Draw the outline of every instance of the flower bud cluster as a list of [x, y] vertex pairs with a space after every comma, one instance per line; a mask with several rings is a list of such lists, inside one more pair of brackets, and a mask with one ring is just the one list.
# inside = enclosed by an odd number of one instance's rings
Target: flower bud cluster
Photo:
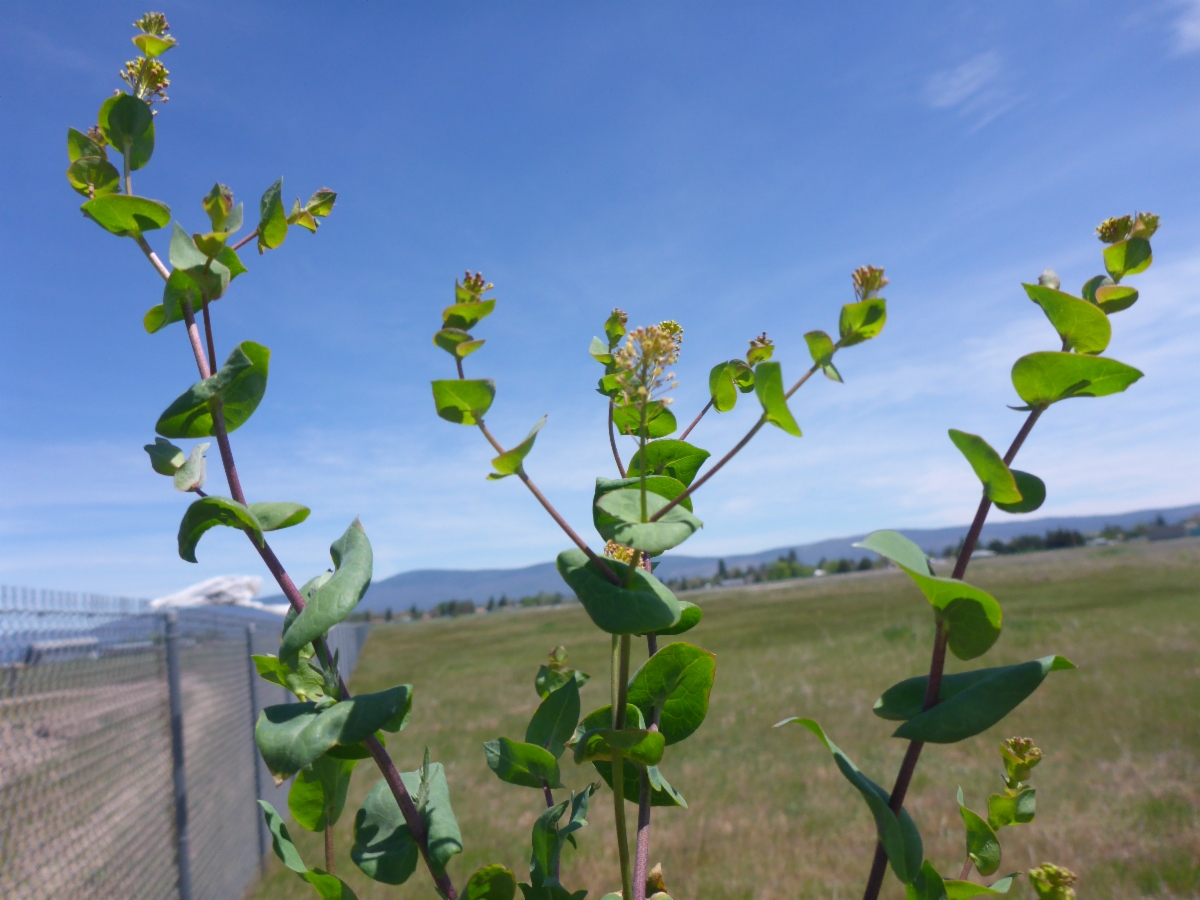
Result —
[[683, 332], [682, 327], [672, 319], [659, 324], [639, 328], [627, 334], [625, 344], [614, 351], [613, 358], [616, 371], [616, 380], [625, 404], [646, 404], [655, 399], [668, 404], [671, 400], [660, 396], [674, 387], [674, 375], [666, 370], [678, 360]]
[[1158, 227], [1160, 217], [1152, 213], [1144, 213], [1140, 212], [1133, 215], [1128, 215], [1106, 219], [1096, 229], [1096, 233], [1100, 240], [1107, 244], [1114, 244], [1133, 237], [1148, 239], [1153, 236]]
[[879, 291], [890, 282], [884, 275], [884, 269], [868, 265], [856, 269], [852, 274], [852, 280], [856, 297], [860, 301], [870, 299], [878, 295]]
[[1068, 869], [1051, 863], [1045, 863], [1029, 871], [1029, 878], [1040, 900], [1075, 900], [1076, 894], [1074, 887], [1076, 880], [1076, 875]]
[[1000, 746], [1006, 772], [1006, 784], [1010, 791], [1017, 790], [1019, 786], [1029, 778], [1031, 771], [1043, 758], [1043, 751], [1034, 745], [1033, 739], [1015, 736], [1003, 742]]
[[633, 558], [633, 549], [609, 540], [606, 544], [603, 551], [605, 556], [627, 564], [631, 563]]

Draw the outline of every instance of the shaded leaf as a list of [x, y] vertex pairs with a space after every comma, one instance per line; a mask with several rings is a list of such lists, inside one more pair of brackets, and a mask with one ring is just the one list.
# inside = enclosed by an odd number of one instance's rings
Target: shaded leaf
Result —
[[322, 635], [352, 612], [369, 586], [372, 577], [373, 557], [371, 545], [359, 520], [355, 519], [340, 538], [331, 545], [330, 552], [337, 571], [312, 594], [305, 608], [285, 630], [281, 643], [279, 656], [288, 665], [294, 667], [302, 648]]
[[844, 305], [841, 312], [839, 323], [840, 345], [846, 347], [874, 338], [881, 332], [886, 322], [886, 302], [884, 298], [873, 298], [858, 302]]
[[[674, 432], [677, 427], [675, 416], [661, 401], [653, 401], [648, 408], [646, 428], [648, 438], [652, 439], [664, 437]], [[624, 435], [638, 436], [641, 426], [640, 414], [635, 406], [629, 405], [617, 405], [613, 411], [614, 425], [618, 432]]]
[[921, 712], [928, 676], [919, 676], [905, 680], [888, 689], [875, 704], [875, 714], [882, 718], [907, 721], [894, 733], [895, 737], [934, 743], [953, 743], [980, 733], [1000, 721], [1033, 692], [1050, 672], [1074, 668], [1072, 663], [1060, 656], [1048, 656], [1031, 662], [999, 667], [988, 668], [943, 676], [938, 704], [927, 711]]
[[998, 880], [989, 886], [980, 885], [973, 882], [954, 880], [945, 880], [944, 884], [946, 889], [948, 900], [969, 900], [974, 897], [984, 895], [1007, 894], [1018, 872]]
[[269, 682], [283, 687], [296, 695], [299, 701], [318, 700], [325, 696], [325, 681], [322, 673], [313, 666], [309, 660], [301, 660], [295, 671], [289, 667], [273, 655], [252, 655], [252, 660], [260, 677]]
[[502, 737], [483, 744], [487, 764], [501, 780], [511, 784], [539, 789], [545, 784], [552, 788], [562, 788], [559, 768], [556, 758], [546, 749], [532, 743], [518, 743]]
[[411, 711], [412, 690], [410, 685], [402, 685], [379, 692], [359, 695], [328, 705], [307, 702], [267, 706], [260, 714], [255, 729], [255, 740], [264, 761], [278, 784], [314, 762], [333, 747], [357, 744], [372, 736], [377, 730], [396, 732], [406, 724]]
[[432, 381], [433, 395], [438, 416], [448, 421], [464, 425], [477, 425], [492, 404], [495, 396], [495, 382], [490, 379], [480, 379], [474, 380], [459, 379]]
[[670, 636], [682, 634], [690, 630], [700, 623], [702, 616], [702, 611], [697, 605], [689, 601], [679, 600], [681, 611], [680, 620], [676, 625], [661, 629], [655, 632], [658, 636]]
[[503, 865], [493, 864], [479, 869], [469, 879], [463, 895], [464, 900], [514, 900], [516, 889], [515, 875]]
[[546, 749], [556, 759], [562, 756], [566, 743], [571, 737], [579, 720], [581, 709], [578, 683], [574, 677], [567, 677], [563, 684], [546, 696], [535, 712], [527, 728], [525, 735], [526, 742]]
[[168, 438], [189, 438], [213, 436], [212, 402], [221, 402], [227, 432], [233, 432], [248, 420], [259, 404], [265, 392], [269, 368], [270, 352], [266, 347], [246, 340], [237, 346], [216, 374], [195, 384], [173, 402], [161, 415], [156, 425], [157, 433]]
[[1004, 794], [993, 794], [989, 796], [988, 807], [988, 821], [990, 826], [994, 828], [1030, 823], [1034, 820], [1036, 809], [1036, 790], [1031, 787], [1019, 791], [1015, 796]]
[[130, 169], [135, 171], [143, 167], [150, 159], [154, 150], [155, 136], [154, 120], [148, 104], [132, 95], [121, 93], [107, 99], [102, 105], [98, 114], [98, 124], [107, 142], [120, 154], [128, 152]]
[[74, 160], [69, 166], [66, 172], [66, 177], [72, 188], [82, 195], [89, 198], [115, 194], [120, 190], [120, 173], [106, 158], [98, 156], [85, 156]]
[[966, 843], [968, 856], [980, 874], [984, 876], [991, 875], [998, 870], [1001, 860], [1001, 847], [995, 832], [988, 822], [964, 805], [962, 789], [958, 788], [957, 798], [966, 833]]
[[1097, 304], [1106, 314], [1110, 315], [1128, 308], [1136, 302], [1139, 296], [1138, 290], [1130, 286], [1109, 284], [1097, 287], [1095, 291], [1095, 300]]
[[488, 299], [461, 303], [457, 303], [443, 310], [442, 316], [444, 328], [468, 331], [493, 311], [496, 303], [495, 299]]
[[600, 728], [585, 733], [574, 743], [574, 761], [578, 764], [589, 761], [600, 760], [611, 760], [613, 752], [620, 752], [624, 757], [646, 766], [655, 765], [661, 760], [665, 745], [665, 739], [661, 733], [644, 729], [626, 728], [622, 729]]
[[925, 861], [911, 883], [907, 884], [905, 892], [906, 900], [948, 900], [945, 885], [940, 875], [929, 861]]
[[[665, 475], [675, 479], [685, 487], [690, 485], [701, 467], [711, 454], [707, 451], [680, 440], [664, 439], [649, 442], [645, 447], [646, 471], [647, 475]], [[627, 471], [628, 478], [633, 478], [642, 474], [643, 451], [639, 449], [630, 460]]]
[[1044, 482], [1035, 475], [1017, 470], [1010, 470], [1022, 497], [1021, 501], [1014, 503], [1004, 503], [996, 502], [996, 506], [1006, 512], [1017, 514], [1035, 511], [1043, 504], [1046, 496], [1046, 488]]
[[755, 381], [754, 388], [768, 421], [795, 437], [801, 437], [802, 434], [787, 405], [783, 383], [780, 363], [774, 362], [763, 362], [755, 370]]
[[464, 358], [482, 346], [486, 342], [482, 340], [475, 340], [467, 331], [457, 328], [444, 328], [434, 334], [433, 339], [434, 344], [458, 359]]
[[[206, 463], [205, 454], [210, 445], [207, 441], [194, 446], [186, 461], [174, 474], [174, 487], [181, 492], [189, 492], [202, 488], [206, 480]], [[251, 509], [252, 515], [255, 511]]]
[[648, 490], [645, 496], [645, 517], [643, 514], [641, 490], [631, 487], [604, 493], [596, 502], [596, 506], [606, 515], [597, 517], [597, 527], [603, 537], [628, 547], [639, 549], [652, 556], [661, 554], [685, 541], [704, 524], [681, 504], [674, 506], [655, 522], [647, 520], [666, 507], [670, 500]]
[[260, 219], [257, 230], [257, 245], [260, 255], [269, 249], [275, 249], [283, 243], [287, 235], [288, 223], [282, 199], [282, 177], [265, 191], [260, 200]]
[[149, 455], [152, 468], [156, 473], [167, 476], [174, 476], [179, 467], [185, 464], [187, 458], [182, 450], [163, 438], [156, 436], [154, 444], [144, 445], [144, 449]]
[[1140, 237], [1132, 237], [1104, 248], [1103, 255], [1106, 269], [1111, 277], [1118, 282], [1126, 275], [1137, 274], [1147, 270], [1152, 262], [1152, 251], [1149, 241]]
[[[628, 634], [643, 633], [673, 626], [679, 621], [681, 613], [679, 602], [669, 590], [651, 574], [640, 568], [634, 571], [630, 588], [619, 587], [611, 583], [580, 550], [572, 548], [559, 554], [556, 563], [559, 572], [583, 605], [596, 626], [611, 634]], [[605, 562], [624, 584], [628, 569], [628, 565], [609, 558]]]
[[732, 410], [736, 405], [738, 394], [737, 386], [735, 382], [736, 363], [726, 362], [720, 362], [710, 371], [709, 382], [709, 388], [714, 408], [717, 412], [722, 413]]
[[264, 544], [262, 528], [248, 508], [230, 499], [214, 496], [207, 496], [193, 502], [185, 512], [180, 525], [177, 538], [179, 556], [186, 561], [196, 563], [195, 548], [204, 533], [217, 525], [236, 528], [249, 534], [260, 547]]
[[839, 769], [864, 798], [875, 820], [878, 836], [885, 850], [893, 871], [902, 883], [908, 884], [916, 878], [922, 866], [923, 848], [921, 837], [907, 810], [902, 807], [898, 815], [889, 808], [890, 794], [863, 774], [835, 744], [830, 741], [819, 724], [810, 719], [791, 717], [780, 722], [775, 727], [793, 723], [800, 724], [816, 735], [832, 754]]
[[638, 707], [646, 719], [650, 719], [655, 708], [660, 711], [659, 728], [668, 746], [683, 740], [699, 729], [707, 714], [710, 695], [715, 678], [715, 654], [685, 642], [674, 642], [660, 649], [642, 665], [632, 678], [628, 691], [628, 702]]
[[[419, 850], [410, 833], [389, 786], [381, 778], [370, 792], [356, 815], [351, 858], [364, 874], [376, 881], [389, 884], [402, 884], [411, 876], [418, 862]], [[439, 762], [430, 765], [426, 801], [419, 809], [427, 833], [431, 867], [440, 876], [451, 856], [462, 851], [462, 837], [451, 806], [449, 790], [443, 767]], [[401, 778], [410, 795], [417, 797], [421, 788], [421, 772], [401, 773]]]
[[1106, 349], [1111, 339], [1111, 326], [1106, 315], [1098, 306], [1060, 291], [1039, 285], [1022, 284], [1031, 300], [1039, 305], [1068, 348], [1082, 354], [1098, 354]]
[[[297, 773], [288, 794], [288, 807], [296, 822], [309, 831], [323, 831], [328, 823], [336, 824], [344, 808], [351, 775], [357, 761], [335, 759], [326, 755], [320, 757]], [[333, 815], [326, 816], [331, 810]]]
[[74, 128], [68, 128], [67, 145], [69, 161], [73, 162], [85, 157], [92, 157], [107, 160], [107, 152], [104, 145], [93, 140], [86, 134]]

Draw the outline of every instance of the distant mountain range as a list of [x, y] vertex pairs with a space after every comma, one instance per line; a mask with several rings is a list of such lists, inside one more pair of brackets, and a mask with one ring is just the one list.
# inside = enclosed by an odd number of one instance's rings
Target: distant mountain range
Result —
[[[511, 600], [543, 592], [568, 592], [552, 561], [522, 568], [475, 570], [428, 569], [404, 572], [373, 582], [359, 608], [380, 613], [390, 608], [398, 612], [412, 607], [429, 608], [445, 600], [472, 600], [479, 604], [506, 594]], [[754, 566], [775, 560], [793, 550], [800, 562], [812, 566], [822, 559], [857, 558], [875, 555], [851, 547], [863, 534], [801, 545], [779, 547], [752, 554], [717, 557], [666, 555], [655, 572], [663, 580], [684, 577], [709, 577], [716, 573], [719, 560], [723, 558], [728, 568]], [[1128, 529], [1161, 516], [1169, 524], [1181, 522], [1200, 512], [1200, 504], [1164, 509], [1152, 509], [1109, 515], [1018, 519], [989, 523], [982, 529], [981, 544], [1027, 534], [1041, 534], [1049, 530], [1068, 529], [1094, 533], [1110, 525]], [[955, 545], [967, 533], [968, 524], [937, 529], [897, 529], [932, 555], [938, 555], [946, 545]], [[264, 603], [283, 601], [282, 596], [263, 598]]]

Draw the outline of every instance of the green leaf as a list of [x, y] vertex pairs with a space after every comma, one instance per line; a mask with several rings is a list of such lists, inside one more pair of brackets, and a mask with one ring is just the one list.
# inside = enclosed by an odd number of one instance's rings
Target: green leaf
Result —
[[1060, 291], [1039, 285], [1022, 284], [1031, 300], [1040, 306], [1068, 348], [1082, 354], [1098, 354], [1106, 349], [1111, 339], [1111, 326], [1106, 315], [1098, 306]]
[[602, 760], [611, 761], [613, 751], [620, 751], [624, 757], [646, 766], [655, 765], [661, 760], [665, 744], [662, 733], [641, 729], [622, 729], [600, 728], [585, 733], [574, 743], [574, 761], [578, 764], [589, 761]]
[[1017, 470], [1010, 470], [1022, 497], [1021, 501], [1014, 503], [996, 503], [997, 508], [1010, 513], [1027, 513], [1037, 510], [1044, 502], [1046, 495], [1046, 488], [1044, 482], [1035, 475]]
[[[651, 807], [669, 807], [688, 808], [685, 798], [663, 776], [657, 766], [641, 767], [625, 758], [623, 762], [624, 779], [623, 784], [626, 801], [637, 804], [640, 798], [640, 770], [644, 768], [651, 783]], [[605, 783], [612, 789], [612, 765], [610, 761], [596, 760], [592, 764]]]
[[145, 56], [152, 59], [156, 58], [177, 45], [177, 41], [173, 36], [166, 34], [160, 35], [141, 33], [132, 38], [133, 42]]
[[143, 167], [150, 159], [154, 150], [155, 136], [154, 118], [146, 102], [124, 93], [111, 97], [102, 104], [98, 114], [98, 124], [107, 142], [120, 154], [128, 152], [130, 169], [135, 171]]
[[1142, 377], [1143, 372], [1109, 358], [1084, 356], [1072, 353], [1046, 351], [1029, 354], [1018, 359], [1012, 370], [1012, 381], [1017, 393], [1030, 409], [1073, 397], [1101, 397], [1121, 392]]
[[598, 362], [607, 367], [612, 363], [614, 358], [610, 348], [606, 342], [597, 337], [593, 337], [589, 347], [589, 354]]
[[[648, 438], [652, 439], [664, 437], [674, 432], [677, 427], [676, 417], [661, 401], [653, 401], [648, 408], [646, 428]], [[613, 411], [614, 424], [619, 433], [636, 437], [640, 432], [641, 422], [640, 414], [634, 405], [617, 405]]]
[[283, 243], [287, 235], [288, 225], [282, 199], [282, 177], [265, 191], [260, 200], [260, 220], [257, 231], [257, 245], [260, 255], [269, 249], [275, 249]]
[[80, 207], [83, 214], [111, 233], [119, 236], [137, 238], [145, 232], [162, 228], [170, 222], [171, 214], [168, 206], [160, 202], [140, 197], [121, 194], [107, 194], [88, 201]]
[[468, 331], [493, 311], [496, 303], [495, 299], [488, 299], [463, 303], [457, 303], [443, 310], [442, 316], [444, 328]]
[[948, 900], [946, 888], [943, 880], [940, 875], [929, 861], [925, 861], [911, 883], [907, 884], [905, 892], [906, 900]]
[[951, 440], [964, 456], [982, 483], [989, 499], [997, 503], [1018, 504], [1024, 499], [1013, 475], [998, 453], [981, 437], [950, 428], [949, 435]]
[[433, 337], [433, 343], [453, 356], [457, 359], [462, 359], [481, 347], [486, 342], [482, 340], [475, 340], [467, 331], [457, 328], [445, 328], [435, 333]]
[[960, 580], [936, 577], [925, 574], [929, 567], [922, 551], [901, 535], [894, 532], [882, 531], [873, 533], [854, 546], [872, 551], [891, 560], [907, 573], [925, 595], [935, 610], [936, 617], [947, 625], [949, 649], [960, 659], [972, 659], [986, 652], [999, 637], [1002, 626], [1002, 610], [991, 595]]
[[1018, 792], [1016, 796], [996, 794], [989, 795], [988, 808], [988, 820], [991, 827], [996, 828], [1029, 823], [1034, 820], [1036, 809], [1036, 789], [1027, 788]]
[[323, 755], [296, 775], [288, 795], [288, 807], [297, 823], [309, 831], [323, 831], [329, 825], [336, 824], [344, 808], [351, 775], [357, 761], [335, 759]]
[[329, 216], [336, 202], [337, 192], [324, 187], [312, 193], [304, 208], [315, 217], [322, 218]]
[[257, 801], [263, 811], [265, 820], [272, 837], [273, 850], [288, 868], [297, 873], [303, 875], [308, 869], [290, 837], [287, 827], [280, 815], [269, 802], [262, 800]]
[[1075, 668], [1073, 664], [1061, 656], [1049, 656], [1030, 662], [1000, 667], [987, 668], [943, 676], [938, 704], [927, 711], [921, 712], [928, 676], [919, 676], [905, 680], [888, 689], [876, 702], [874, 712], [882, 718], [906, 722], [893, 735], [900, 738], [936, 743], [953, 743], [978, 734], [1000, 721], [1036, 690], [1050, 672]]
[[[673, 626], [679, 621], [681, 613], [680, 603], [669, 590], [651, 574], [640, 568], [634, 571], [630, 588], [619, 587], [611, 583], [581, 551], [573, 548], [558, 554], [557, 570], [574, 592], [597, 627], [611, 634], [626, 634], [643, 633]], [[605, 562], [624, 584], [628, 569], [628, 565], [609, 558]]]
[[217, 299], [223, 296], [231, 279], [231, 271], [215, 259], [211, 259], [199, 249], [194, 240], [176, 221], [173, 227], [169, 250], [169, 258], [175, 269], [186, 271], [203, 296], [211, 300]]
[[544, 786], [563, 788], [557, 759], [547, 750], [532, 743], [518, 743], [502, 737], [483, 744], [487, 764], [500, 779], [506, 783], [540, 789]]
[[494, 458], [491, 463], [497, 472], [488, 474], [488, 479], [497, 480], [515, 474], [522, 470], [523, 461], [533, 447], [537, 435], [547, 421], [544, 415], [533, 427], [525, 439], [518, 445]]
[[73, 189], [85, 197], [97, 197], [116, 194], [120, 189], [120, 173], [106, 158], [99, 156], [85, 156], [74, 160], [67, 169], [66, 176]]
[[180, 269], [174, 269], [164, 287], [163, 299], [162, 303], [149, 309], [144, 319], [144, 326], [148, 333], [155, 333], [167, 325], [185, 319], [184, 302], [190, 305], [194, 313], [202, 307], [202, 297], [200, 287], [187, 271]]
[[707, 715], [710, 695], [715, 678], [715, 654], [685, 642], [674, 642], [660, 649], [642, 665], [631, 680], [628, 691], [628, 702], [637, 706], [648, 721], [652, 718], [652, 709], [660, 710], [659, 727], [667, 746], [684, 740], [698, 729]]
[[728, 362], [720, 362], [710, 372], [709, 387], [714, 409], [720, 413], [728, 412], [736, 406], [738, 394], [735, 378], [736, 370], [735, 364]]
[[250, 510], [261, 524], [263, 531], [273, 531], [294, 526], [306, 520], [310, 513], [310, 508], [297, 503], [285, 502], [260, 502], [248, 505]]
[[820, 725], [812, 719], [792, 717], [779, 722], [775, 728], [794, 722], [803, 726], [816, 735], [832, 754], [839, 769], [864, 798], [875, 820], [878, 834], [894, 873], [905, 884], [913, 882], [922, 866], [923, 848], [921, 837], [907, 810], [902, 807], [898, 816], [889, 808], [890, 794], [863, 774], [835, 744], [828, 739]]
[[1106, 314], [1110, 315], [1128, 308], [1136, 302], [1139, 296], [1138, 290], [1130, 286], [1109, 284], [1097, 287], [1095, 291], [1095, 299], [1097, 304]]
[[412, 696], [411, 685], [402, 685], [376, 693], [359, 695], [326, 706], [310, 702], [283, 704], [266, 707], [260, 714], [255, 729], [255, 739], [262, 757], [278, 785], [315, 761], [333, 747], [356, 744], [372, 736], [377, 730], [398, 731], [405, 725], [411, 712]]
[[571, 738], [578, 723], [581, 710], [578, 684], [572, 676], [544, 699], [532, 717], [525, 734], [525, 742], [544, 748], [556, 759], [562, 756], [567, 741]]
[[104, 145], [94, 141], [84, 133], [72, 128], [68, 128], [67, 145], [69, 161], [74, 162], [85, 157], [92, 157], [107, 160], [107, 155]]
[[294, 671], [276, 657], [271, 655], [252, 655], [252, 660], [260, 677], [269, 682], [283, 687], [296, 695], [301, 702], [310, 700], [315, 701], [325, 696], [325, 684], [323, 674], [313, 666], [309, 660], [302, 660]]
[[236, 528], [249, 534], [260, 547], [264, 542], [261, 526], [247, 507], [232, 500], [215, 496], [209, 496], [197, 500], [190, 505], [183, 516], [178, 533], [178, 551], [181, 558], [196, 564], [195, 549], [202, 535], [210, 529], [219, 525]]
[[839, 324], [840, 345], [846, 347], [874, 338], [881, 332], [886, 322], [886, 302], [884, 298], [873, 298], [858, 302], [844, 305], [841, 312]]
[[515, 875], [503, 865], [493, 864], [479, 869], [470, 877], [463, 895], [464, 900], [513, 900], [516, 890]]
[[804, 337], [814, 364], [822, 367], [829, 364], [835, 352], [834, 342], [825, 331], [816, 330], [805, 334]]
[[[382, 778], [370, 792], [356, 815], [351, 859], [369, 877], [385, 884], [402, 884], [411, 876], [418, 862], [419, 850], [410, 833], [389, 786]], [[418, 808], [427, 833], [431, 868], [439, 875], [444, 874], [446, 864], [452, 856], [462, 851], [462, 837], [451, 806], [449, 790], [443, 767], [439, 762], [430, 765], [426, 802]], [[401, 779], [409, 793], [416, 799], [421, 789], [421, 772], [401, 773]]]
[[464, 425], [476, 425], [490, 408], [495, 396], [495, 383], [492, 379], [459, 380], [441, 380], [432, 382], [433, 395], [438, 416], [448, 421]]
[[535, 689], [541, 699], [545, 699], [569, 680], [574, 680], [578, 688], [590, 681], [590, 675], [581, 671], [570, 668], [563, 668], [553, 669], [543, 664], [539, 668], [535, 678]]
[[270, 351], [264, 346], [245, 340], [236, 347], [216, 374], [195, 384], [173, 402], [161, 415], [156, 425], [157, 433], [168, 438], [192, 438], [214, 435], [211, 403], [221, 401], [227, 433], [233, 432], [247, 421], [259, 404], [265, 392], [269, 367]]
[[324, 872], [319, 869], [312, 869], [300, 877], [313, 886], [322, 900], [357, 900], [356, 896], [349, 886], [335, 876]]
[[776, 362], [763, 362], [755, 370], [755, 392], [759, 399], [768, 421], [780, 428], [787, 433], [796, 437], [801, 437], [802, 433], [788, 408], [784, 391], [780, 364]]
[[153, 470], [159, 474], [167, 476], [174, 476], [177, 470], [186, 463], [186, 458], [182, 450], [161, 437], [157, 437], [153, 445], [144, 445], [144, 450], [148, 453]]
[[369, 586], [372, 577], [373, 557], [371, 545], [359, 520], [355, 519], [340, 538], [331, 545], [330, 553], [336, 568], [334, 574], [313, 593], [305, 608], [284, 632], [281, 643], [279, 657], [290, 666], [295, 667], [301, 649], [322, 635], [352, 612]]
[[623, 320], [625, 316], [618, 310], [614, 309], [604, 324], [604, 329], [608, 344], [609, 349], [613, 349], [617, 346], [627, 330]]
[[679, 600], [681, 611], [680, 621], [675, 625], [655, 632], [658, 636], [670, 636], [682, 634], [690, 630], [699, 624], [702, 618], [702, 611], [697, 605], [689, 601]]
[[[648, 442], [645, 448], [646, 470], [647, 475], [665, 475], [675, 479], [684, 486], [690, 486], [701, 467], [711, 454], [707, 451], [680, 440], [667, 439]], [[639, 449], [630, 460], [627, 471], [628, 477], [633, 478], [642, 474], [643, 451]]]
[[[621, 520], [609, 514], [596, 505], [602, 496], [608, 493], [623, 489], [640, 489], [640, 476], [621, 479], [609, 479], [598, 477], [595, 484], [593, 503], [593, 522], [598, 531], [616, 526]], [[671, 501], [687, 490], [681, 482], [667, 475], [647, 475], [646, 486], [648, 492]], [[691, 497], [685, 497], [679, 505], [690, 512], [692, 508]]]
[[[606, 515], [597, 519], [597, 528], [606, 540], [613, 540], [625, 546], [639, 549], [652, 556], [658, 555], [686, 541], [703, 523], [680, 504], [673, 507], [656, 521], [643, 521], [641, 490], [631, 487], [605, 493], [596, 502], [596, 506]], [[647, 519], [666, 507], [670, 501], [647, 489], [645, 510]]]
[[1103, 251], [1105, 266], [1110, 276], [1118, 283], [1124, 276], [1140, 273], [1148, 269], [1152, 262], [1152, 251], [1149, 241], [1144, 238], [1134, 237], [1109, 246]]
[[974, 897], [984, 895], [1007, 894], [1018, 872], [996, 881], [990, 886], [983, 886], [970, 881], [948, 880], [944, 882], [948, 900], [969, 900]]
[[1001, 847], [994, 829], [984, 819], [964, 805], [963, 794], [960, 786], [957, 794], [957, 798], [966, 833], [966, 841], [968, 856], [980, 874], [984, 876], [990, 875], [998, 870], [1001, 860]]
[[[206, 466], [205, 453], [210, 446], [207, 441], [194, 446], [187, 460], [174, 474], [174, 487], [181, 492], [189, 492], [203, 487], [206, 480]], [[251, 508], [251, 513], [255, 511]]]

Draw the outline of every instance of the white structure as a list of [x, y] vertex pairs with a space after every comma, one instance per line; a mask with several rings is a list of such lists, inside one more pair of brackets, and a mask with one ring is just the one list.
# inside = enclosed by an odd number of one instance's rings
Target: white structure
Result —
[[174, 594], [151, 601], [151, 607], [156, 609], [175, 608], [191, 608], [211, 606], [236, 606], [257, 609], [285, 616], [289, 607], [288, 603], [265, 604], [255, 600], [262, 586], [262, 578], [255, 576], [218, 576], [194, 585]]

